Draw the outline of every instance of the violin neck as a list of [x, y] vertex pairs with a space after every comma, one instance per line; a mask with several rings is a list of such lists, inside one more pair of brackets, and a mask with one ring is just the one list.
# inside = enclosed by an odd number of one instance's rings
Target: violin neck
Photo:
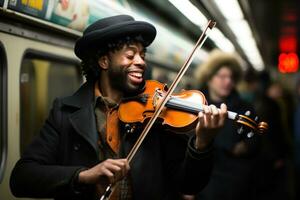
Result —
[[[205, 106], [207, 106], [200, 103], [196, 103], [185, 100], [179, 98], [173, 97], [172, 96], [166, 104], [166, 107], [171, 108], [188, 112], [195, 114], [198, 114], [199, 112], [203, 112], [203, 107]], [[227, 111], [229, 119], [236, 120], [238, 116], [238, 114], [234, 112], [230, 111]]]

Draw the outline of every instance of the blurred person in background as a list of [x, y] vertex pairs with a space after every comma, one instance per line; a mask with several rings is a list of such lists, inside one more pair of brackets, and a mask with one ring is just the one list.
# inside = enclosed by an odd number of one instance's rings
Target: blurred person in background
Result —
[[[295, 161], [296, 183], [296, 188], [299, 188], [300, 184], [300, 76], [299, 74], [296, 80], [296, 99], [297, 97], [296, 109], [294, 115], [294, 156]], [[300, 191], [296, 191], [296, 199], [299, 199], [300, 197]]]
[[[253, 103], [256, 112], [260, 119], [268, 123], [269, 127], [267, 134], [261, 138], [261, 150], [259, 155], [258, 166], [256, 174], [255, 193], [255, 199], [262, 200], [291, 199], [292, 193], [288, 191], [288, 181], [287, 166], [289, 161], [288, 156], [292, 153], [286, 137], [286, 131], [283, 126], [281, 109], [278, 103], [267, 95], [267, 90], [270, 86], [270, 78], [268, 72], [262, 72], [258, 73], [253, 70], [248, 70], [245, 76], [243, 88], [241, 92], [242, 98], [250, 103]], [[272, 91], [274, 96], [281, 96], [283, 91], [281, 89]]]
[[283, 127], [287, 134], [286, 133], [286, 138], [290, 144], [291, 145], [292, 144], [291, 139], [292, 139], [293, 127], [293, 122], [294, 100], [293, 96], [289, 90], [283, 86], [283, 84], [278, 81], [273, 81], [269, 86], [267, 89], [267, 94], [269, 97], [273, 99], [279, 104], [281, 112], [281, 119], [283, 123]]
[[[259, 149], [259, 143], [258, 138], [255, 134], [252, 138], [247, 138], [243, 135], [239, 135], [233, 121], [227, 120], [223, 129], [219, 133], [214, 142], [215, 153], [214, 158], [214, 166], [211, 178], [208, 184], [204, 189], [196, 198], [200, 200], [219, 200], [252, 199], [254, 192], [254, 176], [256, 159]], [[254, 113], [253, 108], [249, 104], [242, 100], [236, 90], [236, 86], [242, 75], [242, 70], [239, 62], [235, 55], [222, 52], [218, 50], [213, 50], [209, 56], [208, 60], [203, 64], [199, 66], [199, 69], [196, 75], [199, 83], [200, 89], [205, 95], [209, 105], [213, 104], [219, 107], [221, 103], [226, 103], [228, 110], [243, 114], [247, 111]]]
[[276, 80], [271, 83], [267, 89], [267, 95], [278, 103], [280, 111], [281, 123], [282, 123], [283, 131], [282, 133], [284, 138], [284, 142], [286, 143], [286, 148], [287, 156], [285, 161], [284, 172], [288, 178], [284, 183], [285, 185], [284, 189], [289, 196], [289, 198], [294, 198], [294, 184], [295, 178], [293, 162], [293, 125], [294, 111], [295, 107], [294, 106], [295, 102], [294, 101], [294, 97], [291, 91], [284, 84], [284, 82], [279, 82], [279, 80]]

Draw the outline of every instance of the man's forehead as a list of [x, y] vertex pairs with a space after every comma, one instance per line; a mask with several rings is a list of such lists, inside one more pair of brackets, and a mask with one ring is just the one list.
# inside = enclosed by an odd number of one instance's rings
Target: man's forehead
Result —
[[123, 48], [126, 49], [132, 49], [140, 51], [145, 51], [146, 49], [142, 43], [138, 42], [132, 42], [134, 43], [126, 44], [125, 44]]

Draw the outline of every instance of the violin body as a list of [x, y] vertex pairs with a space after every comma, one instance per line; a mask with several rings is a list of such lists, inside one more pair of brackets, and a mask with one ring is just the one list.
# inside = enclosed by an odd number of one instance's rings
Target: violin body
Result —
[[[119, 118], [122, 122], [127, 123], [139, 123], [143, 124], [152, 117], [155, 110], [160, 101], [164, 94], [167, 90], [167, 86], [157, 81], [147, 79], [144, 92], [140, 94], [141, 98], [136, 98], [136, 100], [126, 101], [120, 104], [119, 109]], [[168, 101], [165, 107], [164, 107], [157, 120], [159, 122], [167, 129], [177, 132], [184, 132], [189, 131], [195, 127], [197, 123], [198, 117], [198, 112], [188, 112], [182, 105], [175, 108], [171, 101]], [[172, 98], [179, 99], [188, 103], [197, 102], [199, 105], [206, 104], [206, 100], [204, 95], [200, 91], [194, 90], [184, 90], [177, 94], [172, 94]], [[146, 101], [141, 100], [142, 98], [146, 98]]]
[[[198, 120], [198, 113], [203, 111], [203, 107], [207, 106], [207, 102], [204, 94], [197, 90], [184, 90], [177, 94], [173, 94], [168, 98], [166, 103], [162, 110], [159, 114], [156, 121], [161, 124], [167, 129], [171, 130], [174, 132], [187, 132], [195, 128]], [[148, 80], [146, 83], [144, 92], [133, 98], [128, 101], [125, 101], [120, 104], [118, 114], [121, 121], [128, 124], [145, 124], [151, 118], [164, 97], [168, 90], [167, 85], [153, 80]], [[255, 132], [261, 134], [265, 133], [268, 128], [268, 124], [264, 122], [258, 122], [258, 116], [251, 120], [250, 114], [240, 115], [231, 111], [227, 111], [228, 117], [230, 119], [242, 126], [237, 132], [241, 133], [245, 131], [249, 132], [248, 137], [252, 137]]]

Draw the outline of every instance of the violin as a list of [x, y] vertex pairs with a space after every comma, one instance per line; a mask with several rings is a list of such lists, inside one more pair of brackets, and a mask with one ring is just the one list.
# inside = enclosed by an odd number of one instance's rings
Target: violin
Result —
[[[174, 132], [187, 132], [195, 128], [198, 121], [198, 113], [203, 111], [204, 107], [207, 106], [207, 102], [203, 93], [197, 90], [184, 90], [177, 94], [172, 94], [166, 103], [165, 106], [156, 120], [166, 128]], [[152, 117], [158, 105], [168, 90], [167, 85], [154, 80], [146, 80], [145, 89], [142, 93], [135, 97], [124, 101], [119, 106], [118, 115], [120, 120], [126, 124], [144, 124]], [[231, 111], [227, 111], [228, 118], [235, 121], [240, 127], [237, 132], [241, 135], [243, 131], [248, 131], [247, 137], [252, 137], [255, 133], [262, 134], [266, 132], [268, 128], [268, 124], [265, 122], [258, 122], [258, 117], [256, 116], [253, 120], [250, 116], [250, 112], [248, 110], [244, 116]]]

